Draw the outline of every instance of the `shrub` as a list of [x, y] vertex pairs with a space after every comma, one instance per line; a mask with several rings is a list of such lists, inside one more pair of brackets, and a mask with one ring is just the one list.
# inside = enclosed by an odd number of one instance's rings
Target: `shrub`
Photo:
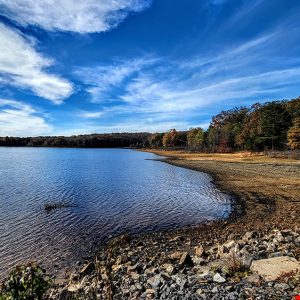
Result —
[[50, 286], [50, 280], [46, 277], [45, 270], [33, 263], [28, 264], [23, 266], [18, 266], [13, 270], [11, 272], [8, 277], [4, 282], [1, 287], [0, 292], [0, 300], [42, 300], [43, 296], [47, 290]]

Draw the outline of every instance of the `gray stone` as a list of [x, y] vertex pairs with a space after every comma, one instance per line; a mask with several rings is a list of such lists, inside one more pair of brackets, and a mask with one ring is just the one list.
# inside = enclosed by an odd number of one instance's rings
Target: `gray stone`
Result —
[[275, 257], [273, 258], [265, 259], [254, 261], [252, 262], [251, 269], [252, 272], [256, 273], [261, 276], [264, 280], [269, 281], [274, 281], [282, 275], [286, 273], [295, 272], [299, 272], [300, 270], [300, 264], [296, 259], [289, 257]]
[[213, 277], [213, 281], [218, 283], [222, 283], [226, 282], [226, 279], [223, 277], [218, 273], [216, 273]]
[[274, 288], [278, 290], [287, 290], [291, 287], [287, 284], [283, 283], [278, 283], [274, 285]]
[[156, 289], [163, 285], [164, 281], [160, 274], [158, 274], [148, 279], [147, 282], [148, 283], [155, 289]]

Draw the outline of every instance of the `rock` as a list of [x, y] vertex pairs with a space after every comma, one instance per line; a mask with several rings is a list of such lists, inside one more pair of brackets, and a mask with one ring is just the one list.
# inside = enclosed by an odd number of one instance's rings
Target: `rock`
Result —
[[223, 277], [218, 273], [216, 273], [213, 277], [213, 281], [218, 283], [222, 283], [226, 282], [226, 279]]
[[177, 251], [175, 252], [170, 255], [170, 259], [175, 260], [179, 260], [181, 258], [182, 254], [182, 252]]
[[206, 260], [200, 257], [195, 256], [195, 257], [192, 258], [194, 265], [204, 265], [206, 261]]
[[217, 252], [219, 248], [217, 245], [215, 245], [211, 247], [208, 251], [208, 252], [212, 254]]
[[127, 256], [123, 255], [119, 255], [121, 256], [118, 256], [116, 260], [116, 264], [119, 265], [126, 263], [128, 260]]
[[159, 270], [155, 267], [151, 267], [147, 269], [146, 269], [144, 273], [147, 275], [148, 274], [154, 274], [159, 273]]
[[171, 264], [165, 264], [161, 267], [166, 270], [167, 273], [171, 275], [175, 273], [175, 267]]
[[147, 282], [149, 284], [155, 289], [156, 289], [163, 285], [164, 281], [161, 275], [159, 274], [156, 275], [148, 279]]
[[245, 269], [249, 269], [252, 263], [253, 259], [253, 254], [252, 256], [249, 252], [245, 251], [244, 251], [242, 255], [241, 260], [242, 265]]
[[75, 273], [72, 273], [69, 277], [69, 281], [72, 282], [77, 281], [79, 279], [79, 275]]
[[146, 293], [147, 295], [151, 294], [155, 294], [155, 290], [153, 289], [146, 289]]
[[172, 242], [180, 241], [184, 241], [184, 237], [182, 236], [177, 236], [169, 240]]
[[244, 278], [244, 281], [248, 283], [255, 284], [257, 285], [258, 284], [261, 282], [261, 277], [257, 274], [253, 274], [251, 275], [250, 275]]
[[251, 232], [246, 232], [243, 238], [243, 240], [249, 240], [258, 236], [258, 234], [254, 231], [249, 231]]
[[202, 245], [199, 246], [194, 248], [195, 252], [195, 255], [199, 257], [203, 257], [202, 256], [205, 252], [205, 251]]
[[70, 295], [67, 289], [63, 289], [59, 294], [58, 298], [59, 300], [63, 300], [68, 299], [68, 298]]
[[187, 282], [187, 281], [185, 277], [181, 275], [182, 276], [178, 275], [180, 276], [177, 276], [174, 278], [177, 285], [180, 286], [181, 289], [185, 287]]
[[277, 252], [271, 253], [269, 256], [270, 258], [275, 257], [279, 257], [283, 256], [283, 253], [279, 251]]
[[210, 269], [210, 267], [206, 266], [202, 266], [200, 267], [195, 267], [195, 271], [199, 274], [205, 274], [209, 273]]
[[128, 266], [128, 271], [130, 272], [134, 271], [140, 274], [142, 273], [143, 269], [143, 265], [139, 263], [138, 263], [133, 266]]
[[196, 292], [200, 297], [203, 293], [203, 290], [200, 288], [196, 290]]
[[278, 283], [274, 285], [274, 289], [281, 290], [287, 290], [291, 287], [287, 284], [285, 283]]
[[109, 243], [110, 246], [113, 247], [120, 245], [123, 245], [129, 243], [132, 239], [132, 237], [127, 234], [123, 234], [123, 235], [113, 238]]
[[276, 257], [272, 258], [264, 259], [261, 260], [253, 261], [251, 265], [251, 271], [261, 276], [264, 280], [269, 281], [274, 281], [282, 275], [286, 273], [297, 272], [295, 273], [300, 272], [300, 264], [296, 259], [289, 257]]
[[95, 270], [95, 264], [92, 262], [91, 262], [87, 264], [80, 270], [80, 275], [83, 276], [89, 275], [91, 273]]
[[136, 272], [131, 272], [130, 275], [133, 280], [137, 281], [139, 278], [140, 277], [139, 274], [135, 273]]
[[82, 288], [81, 284], [72, 284], [68, 286], [67, 289], [68, 291], [73, 293], [77, 292]]
[[184, 252], [181, 257], [179, 263], [179, 265], [180, 267], [187, 266], [193, 267], [194, 265], [192, 260], [188, 252]]
[[224, 249], [225, 247], [224, 251], [227, 251], [227, 254], [231, 248], [235, 246], [235, 242], [234, 240], [231, 240], [227, 241], [227, 242], [223, 244]]

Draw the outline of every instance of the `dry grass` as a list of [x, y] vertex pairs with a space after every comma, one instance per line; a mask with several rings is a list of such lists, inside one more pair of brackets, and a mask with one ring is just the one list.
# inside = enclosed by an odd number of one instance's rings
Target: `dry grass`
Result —
[[291, 159], [278, 157], [272, 157], [264, 155], [261, 151], [260, 153], [246, 151], [233, 153], [197, 153], [178, 150], [155, 150], [149, 149], [151, 150], [145, 150], [146, 152], [150, 152], [160, 156], [166, 156], [172, 158], [187, 160], [192, 161], [217, 161], [224, 162], [259, 163], [268, 163], [273, 164], [271, 163], [280, 164], [295, 164], [300, 166], [300, 161], [295, 159]]

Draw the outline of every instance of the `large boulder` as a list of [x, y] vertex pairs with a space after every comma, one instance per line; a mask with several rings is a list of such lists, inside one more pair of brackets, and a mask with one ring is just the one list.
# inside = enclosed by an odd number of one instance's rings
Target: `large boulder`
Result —
[[282, 257], [276, 257], [265, 259], [253, 261], [251, 265], [251, 271], [261, 276], [264, 280], [269, 281], [274, 281], [285, 274], [296, 273], [300, 272], [300, 263], [294, 258], [289, 257], [285, 256], [280, 256]]

